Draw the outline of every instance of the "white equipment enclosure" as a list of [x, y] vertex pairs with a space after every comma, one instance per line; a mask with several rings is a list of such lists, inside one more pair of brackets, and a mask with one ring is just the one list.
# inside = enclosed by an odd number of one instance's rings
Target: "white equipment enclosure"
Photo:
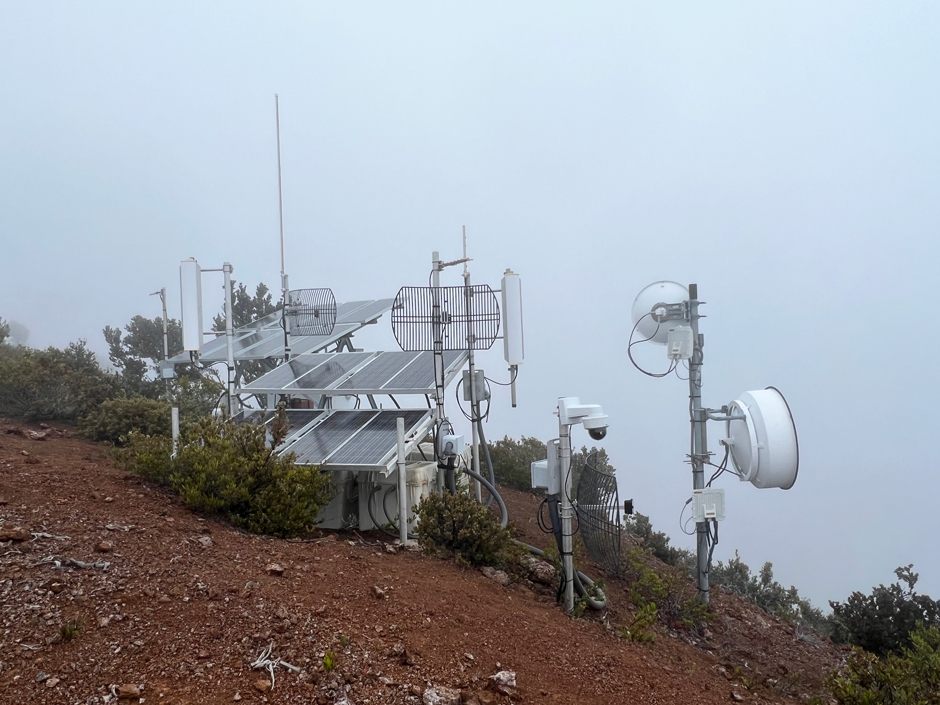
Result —
[[727, 435], [730, 445], [731, 459], [742, 480], [751, 482], [757, 488], [771, 488], [790, 489], [796, 481], [799, 464], [799, 453], [797, 433], [790, 409], [783, 395], [775, 387], [769, 387], [764, 390], [746, 392], [728, 405], [731, 416], [743, 415], [744, 419], [737, 418], [727, 421]]

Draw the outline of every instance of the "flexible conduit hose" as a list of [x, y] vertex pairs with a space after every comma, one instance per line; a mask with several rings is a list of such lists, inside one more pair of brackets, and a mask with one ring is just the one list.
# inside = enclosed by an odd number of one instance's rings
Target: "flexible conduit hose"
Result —
[[[399, 538], [398, 528], [396, 523], [392, 521], [387, 512], [387, 497], [391, 490], [397, 491], [397, 487], [392, 485], [388, 488], [383, 496], [382, 503], [383, 512], [386, 518], [386, 524], [390, 524], [397, 529], [394, 532], [387, 529], [385, 524], [380, 524], [377, 520], [373, 511], [372, 504], [373, 498], [376, 492], [382, 488], [377, 483], [370, 492], [367, 504], [368, 513], [374, 525], [381, 529], [385, 533], [395, 538]], [[415, 535], [408, 533], [408, 539], [417, 539]]]
[[[482, 428], [482, 424], [478, 420], [481, 445], [484, 450], [484, 454], [492, 482], [488, 481], [480, 475], [466, 468], [463, 471], [470, 477], [479, 481], [489, 491], [491, 498], [496, 501], [501, 513], [501, 526], [505, 527], [508, 522], [508, 513], [504, 502], [495, 486], [495, 474], [488, 448]], [[590, 608], [600, 611], [607, 607], [607, 597], [601, 588], [595, 585], [594, 581], [581, 571], [575, 570], [573, 581], [575, 589], [579, 596], [584, 599]], [[546, 552], [536, 547], [514, 539], [515, 543], [526, 548], [532, 553], [544, 558]], [[593, 588], [597, 598], [592, 597], [588, 592], [588, 588]], [[561, 549], [559, 541], [559, 550]]]

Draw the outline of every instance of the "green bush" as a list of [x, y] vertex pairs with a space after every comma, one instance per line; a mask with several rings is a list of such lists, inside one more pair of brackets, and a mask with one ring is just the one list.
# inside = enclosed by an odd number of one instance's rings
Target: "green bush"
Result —
[[940, 630], [936, 627], [925, 628], [921, 626], [909, 634], [910, 647], [901, 646], [898, 653], [891, 653], [880, 659], [869, 653], [856, 649], [849, 659], [844, 673], [832, 673], [827, 679], [826, 685], [837, 702], [843, 705], [937, 705], [940, 701]]
[[169, 436], [171, 429], [171, 412], [169, 403], [145, 398], [139, 397], [119, 398], [105, 401], [95, 410], [79, 422], [79, 427], [82, 432], [94, 440], [105, 441], [121, 445], [132, 431], [137, 431], [142, 434], [150, 436]]
[[522, 436], [520, 442], [507, 437], [489, 445], [490, 454], [496, 480], [499, 485], [522, 491], [531, 491], [531, 481], [530, 466], [532, 462], [546, 458], [547, 453], [545, 444], [536, 438]]
[[181, 433], [178, 451], [174, 458], [170, 457], [171, 443], [169, 439], [132, 432], [121, 456], [128, 470], [167, 484], [180, 494], [185, 504], [196, 509], [223, 515], [234, 525], [252, 532], [281, 537], [297, 536], [313, 528], [319, 511], [333, 497], [330, 478], [315, 467], [296, 465], [294, 454], [275, 455], [275, 450], [283, 441], [289, 425], [282, 406], [269, 425], [272, 441], [267, 445], [265, 426], [250, 423], [236, 424], [230, 419], [207, 417], [186, 425]]
[[[919, 576], [912, 572], [912, 565], [895, 569], [898, 582], [886, 587], [882, 584], [873, 589], [871, 594], [866, 596], [854, 591], [844, 603], [830, 602], [833, 611], [832, 620], [835, 626], [834, 641], [858, 646], [877, 656], [884, 656], [912, 646], [911, 633], [921, 624], [930, 627], [940, 627], [940, 603], [925, 595], [919, 595], [913, 590]], [[902, 582], [906, 584], [906, 588], [901, 586]]]
[[510, 529], [502, 527], [494, 515], [482, 504], [466, 493], [453, 494], [446, 491], [442, 494], [434, 493], [422, 499], [417, 508], [419, 545], [429, 554], [451, 554], [474, 566], [485, 566], [502, 567], [519, 554], [519, 550], [513, 541]]
[[636, 608], [648, 615], [653, 609], [659, 618], [671, 627], [682, 627], [698, 630], [703, 627], [711, 618], [708, 607], [700, 602], [685, 570], [670, 566], [656, 565], [650, 562], [651, 551], [633, 548], [628, 554], [626, 578], [630, 585], [631, 600]]
[[754, 603], [768, 613], [786, 621], [810, 628], [821, 634], [828, 635], [832, 633], [832, 623], [821, 611], [800, 595], [795, 587], [785, 588], [773, 578], [773, 563], [765, 562], [757, 575], [752, 575], [749, 566], [742, 561], [736, 551], [735, 557], [726, 563], [720, 561], [711, 567], [709, 577], [711, 584], [738, 595]]
[[691, 571], [696, 569], [696, 560], [692, 553], [686, 549], [678, 548], [670, 545], [671, 538], [663, 532], [653, 530], [649, 517], [638, 512], [624, 519], [624, 530], [632, 536], [640, 540], [641, 545], [652, 553], [658, 559], [671, 566], [684, 567]]
[[102, 370], [93, 352], [87, 349], [85, 340], [71, 343], [64, 349], [50, 348], [43, 350], [0, 344], [0, 415], [28, 420], [58, 420], [76, 422], [100, 406], [103, 402], [120, 395], [120, 383], [117, 377]]

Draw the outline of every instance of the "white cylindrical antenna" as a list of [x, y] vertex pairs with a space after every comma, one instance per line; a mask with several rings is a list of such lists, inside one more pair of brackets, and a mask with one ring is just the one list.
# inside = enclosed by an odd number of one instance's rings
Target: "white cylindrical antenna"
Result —
[[524, 360], [524, 346], [523, 325], [521, 279], [519, 275], [507, 268], [501, 282], [501, 291], [503, 318], [503, 330], [504, 356], [507, 363], [511, 366], [517, 366], [522, 364]]
[[181, 324], [184, 350], [198, 352], [203, 342], [203, 325], [201, 287], [201, 269], [194, 257], [181, 262], [180, 269], [181, 301]]

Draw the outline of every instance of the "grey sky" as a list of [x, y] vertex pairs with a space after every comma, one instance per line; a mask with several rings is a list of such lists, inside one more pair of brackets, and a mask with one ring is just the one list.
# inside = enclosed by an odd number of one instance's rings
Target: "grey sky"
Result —
[[[643, 377], [625, 359], [630, 304], [640, 288], [660, 278], [697, 283], [707, 305], [704, 403], [717, 407], [744, 391], [774, 384], [787, 395], [800, 431], [802, 466], [797, 485], [787, 493], [726, 481], [728, 516], [715, 557], [725, 559], [737, 548], [752, 568], [773, 560], [776, 577], [820, 604], [892, 579], [895, 566], [914, 562], [922, 591], [940, 598], [935, 437], [937, 316], [934, 304], [939, 256], [940, 7], [935, 3], [497, 3], [255, 3], [22, 3], [0, 0], [0, 316], [29, 325], [32, 346], [60, 345], [82, 336], [103, 353], [102, 326], [160, 312], [150, 292], [166, 285], [178, 317], [178, 261], [193, 255], [206, 267], [232, 262], [237, 280], [276, 286], [279, 268], [273, 93], [281, 95], [287, 266], [294, 286], [332, 286], [339, 300], [393, 296], [400, 286], [426, 283], [431, 250], [459, 257], [461, 224], [468, 227], [474, 282], [496, 284], [507, 265], [523, 275], [527, 360], [519, 380], [519, 409], [498, 393], [488, 435], [556, 435], [552, 409], [559, 394], [603, 404], [612, 421], [605, 444], [620, 475], [621, 491], [680, 545], [692, 546], [678, 531], [678, 511], [690, 492], [686, 385]], [[361, 340], [371, 346], [394, 347], [387, 320]], [[506, 377], [496, 349], [481, 360], [491, 376]], [[664, 364], [662, 348], [639, 353], [651, 366]]]

